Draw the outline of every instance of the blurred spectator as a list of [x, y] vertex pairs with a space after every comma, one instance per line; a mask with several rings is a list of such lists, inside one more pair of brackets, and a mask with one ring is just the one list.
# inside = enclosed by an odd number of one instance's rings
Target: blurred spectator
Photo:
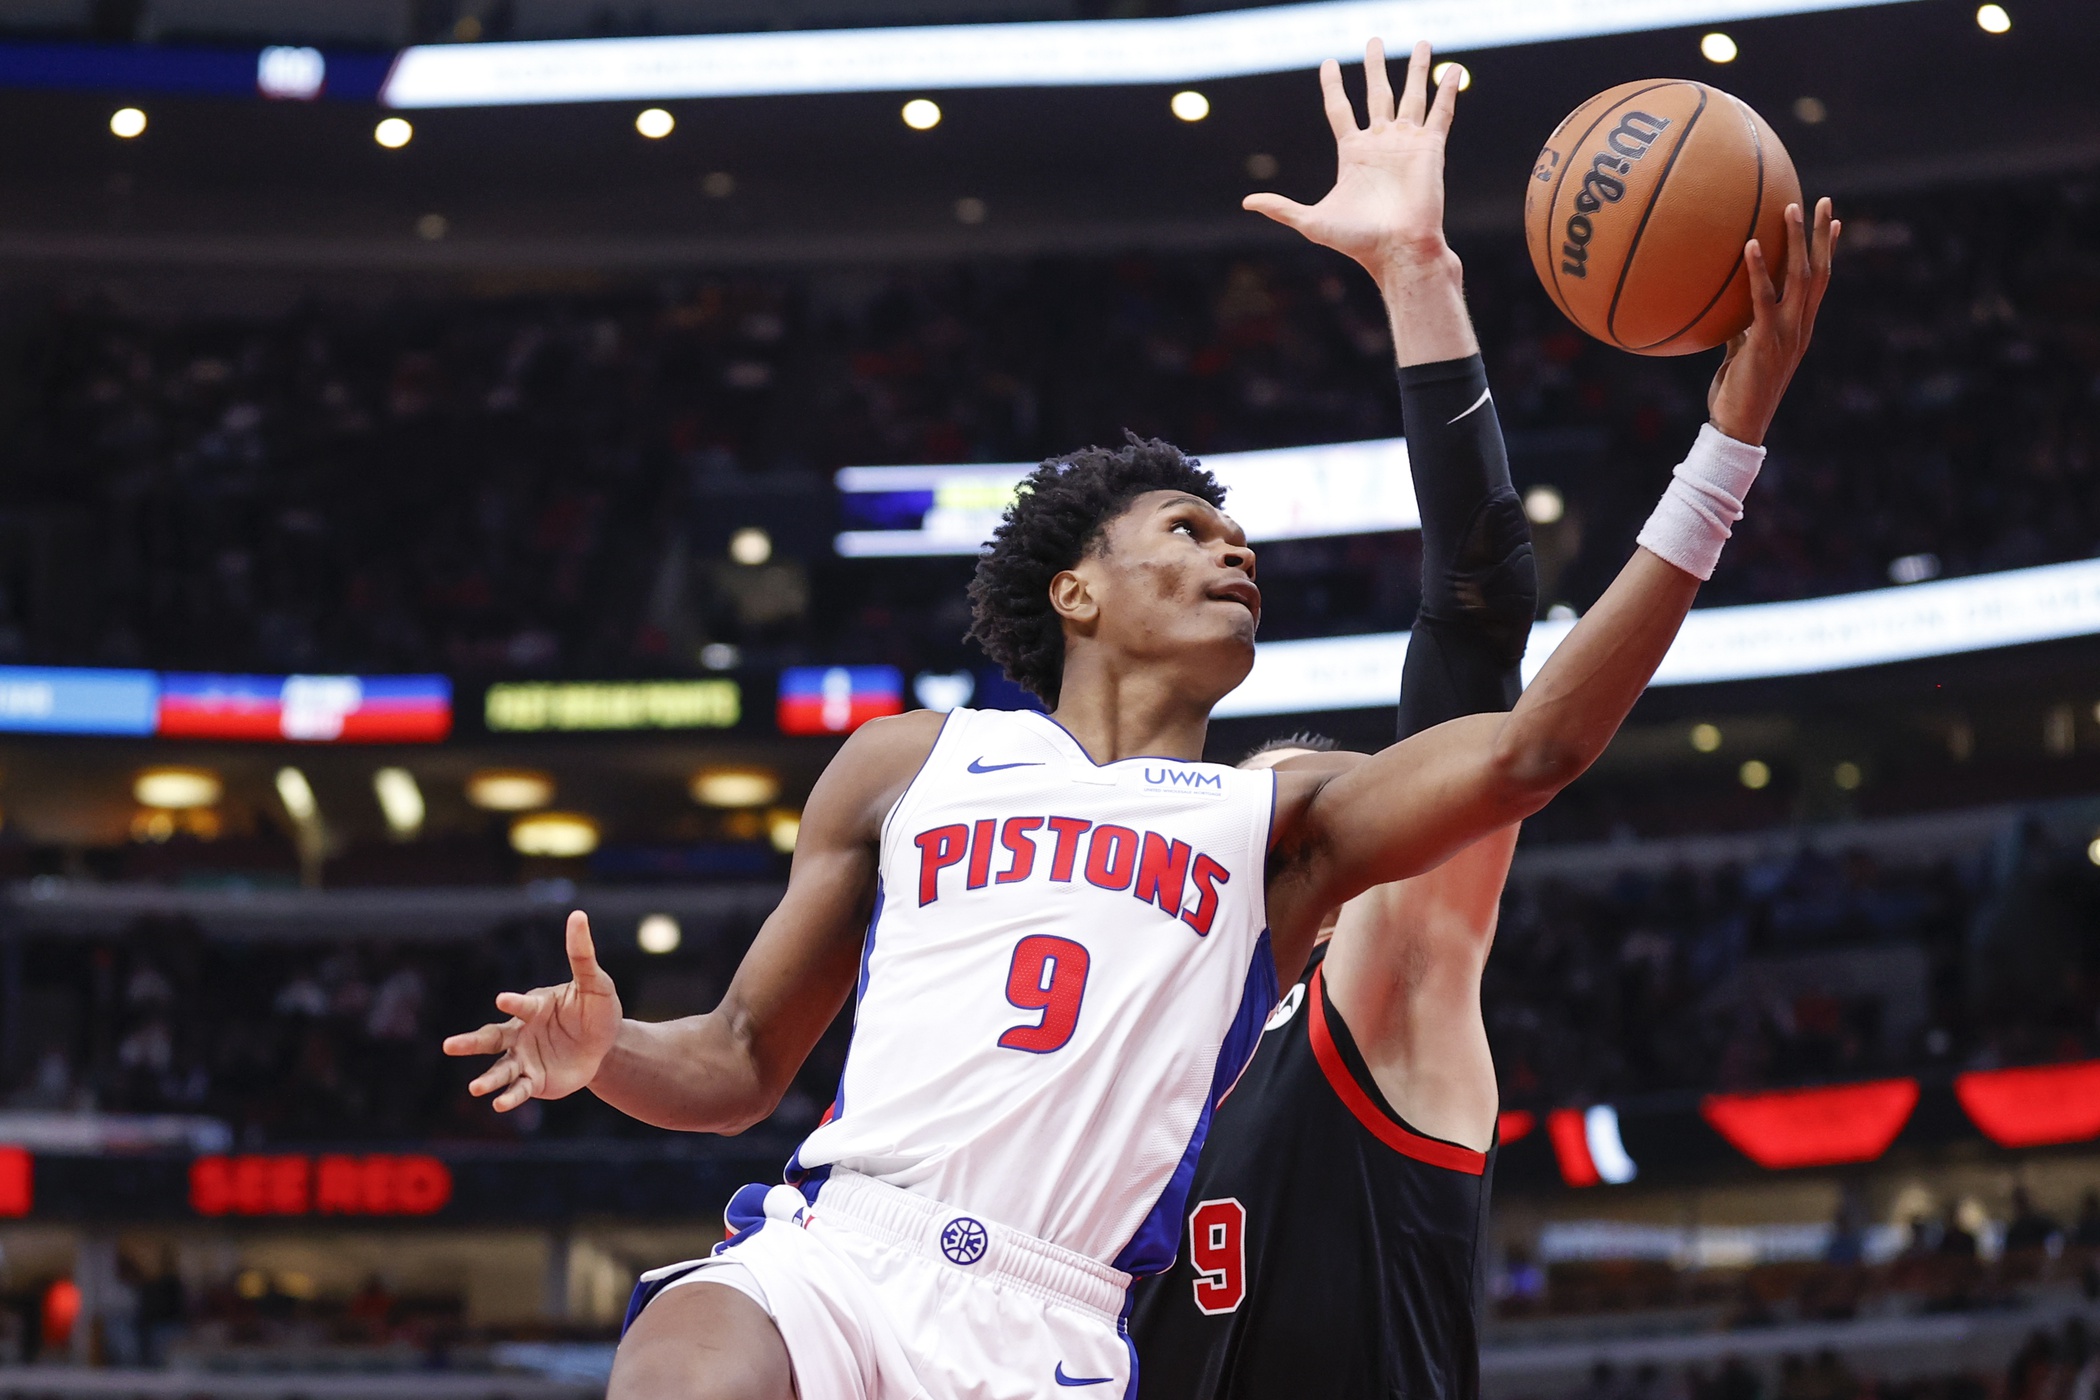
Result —
[[2057, 1221], [2035, 1208], [2025, 1187], [2015, 1187], [2012, 1194], [2012, 1216], [2006, 1228], [2004, 1248], [2007, 1253], [2021, 1253], [2046, 1249], [2059, 1232]]

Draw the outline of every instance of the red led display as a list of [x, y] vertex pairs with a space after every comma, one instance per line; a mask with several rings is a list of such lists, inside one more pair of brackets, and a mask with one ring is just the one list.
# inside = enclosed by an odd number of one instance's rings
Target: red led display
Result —
[[19, 1146], [0, 1146], [0, 1218], [16, 1218], [28, 1216], [33, 1206], [33, 1157], [27, 1150]]
[[1554, 1150], [1561, 1175], [1568, 1186], [1582, 1188], [1600, 1185], [1603, 1181], [1589, 1149], [1584, 1113], [1576, 1109], [1555, 1109], [1547, 1114], [1547, 1133]]
[[1920, 1096], [1917, 1081], [1903, 1078], [1828, 1087], [1758, 1093], [1709, 1095], [1701, 1103], [1701, 1114], [1720, 1135], [1761, 1167], [1780, 1169], [1872, 1161], [1882, 1156], [1910, 1118]]
[[190, 1198], [193, 1210], [204, 1216], [245, 1215], [252, 1216], [322, 1214], [379, 1216], [432, 1214], [451, 1199], [452, 1181], [448, 1167], [437, 1158], [420, 1155], [373, 1154], [362, 1156], [245, 1155], [201, 1157], [191, 1163]]
[[1983, 1133], [2001, 1147], [2018, 1148], [2084, 1141], [2100, 1135], [2100, 1060], [2075, 1063], [1962, 1073], [1953, 1084], [1960, 1104]]

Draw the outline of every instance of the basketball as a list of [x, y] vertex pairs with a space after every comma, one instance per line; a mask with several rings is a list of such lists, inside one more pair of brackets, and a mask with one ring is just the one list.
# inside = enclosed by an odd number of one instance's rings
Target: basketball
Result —
[[1753, 306], [1743, 245], [1753, 236], [1759, 240], [1776, 284], [1786, 268], [1784, 208], [1802, 198], [1794, 165], [1772, 128], [1747, 104], [1715, 88], [1692, 80], [1656, 79], [1621, 84], [1586, 101], [1559, 124], [1540, 154], [1527, 189], [1525, 220], [1528, 248], [1539, 278], [1562, 311], [1584, 331], [1616, 347], [1643, 355], [1670, 356], [1698, 352], [1724, 343], [1751, 324]]

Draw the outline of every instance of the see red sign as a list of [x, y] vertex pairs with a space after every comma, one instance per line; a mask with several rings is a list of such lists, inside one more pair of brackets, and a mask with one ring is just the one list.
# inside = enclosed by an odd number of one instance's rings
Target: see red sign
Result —
[[190, 1174], [190, 1202], [195, 1212], [206, 1216], [335, 1214], [375, 1216], [431, 1214], [443, 1208], [452, 1196], [452, 1181], [448, 1167], [439, 1159], [423, 1155], [272, 1155], [204, 1156], [193, 1161]]

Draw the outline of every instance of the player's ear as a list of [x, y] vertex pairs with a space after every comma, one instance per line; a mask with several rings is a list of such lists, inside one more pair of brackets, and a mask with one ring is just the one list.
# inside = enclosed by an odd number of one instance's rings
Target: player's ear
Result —
[[1056, 574], [1049, 584], [1049, 601], [1062, 620], [1084, 629], [1090, 628], [1098, 617], [1100, 609], [1094, 583], [1079, 569], [1067, 569]]

